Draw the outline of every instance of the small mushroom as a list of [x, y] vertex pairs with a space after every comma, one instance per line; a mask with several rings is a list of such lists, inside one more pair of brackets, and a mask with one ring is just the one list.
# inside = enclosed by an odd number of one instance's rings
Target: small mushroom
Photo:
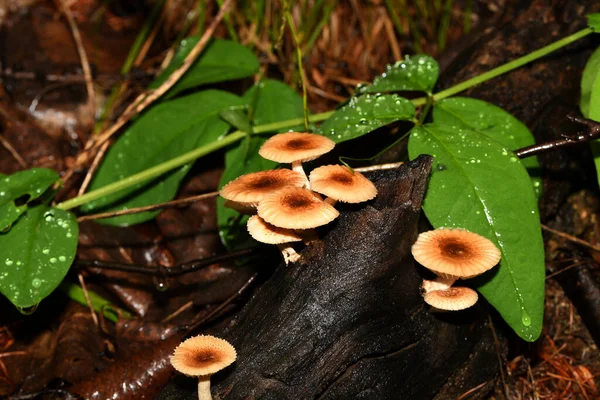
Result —
[[265, 196], [288, 186], [293, 186], [302, 187], [304, 184], [304, 176], [297, 172], [287, 169], [262, 171], [243, 175], [225, 185], [220, 191], [220, 195], [227, 200], [242, 204], [246, 206], [251, 206], [255, 207]]
[[188, 339], [181, 343], [175, 350], [170, 359], [172, 366], [178, 371], [190, 377], [198, 377], [198, 396], [199, 400], [211, 400], [210, 381], [211, 375], [223, 369], [231, 364], [235, 361], [237, 356], [235, 348], [226, 340], [207, 335], [199, 335]]
[[292, 230], [278, 227], [267, 223], [263, 219], [256, 215], [249, 218], [247, 225], [248, 231], [253, 238], [258, 241], [264, 243], [277, 245], [279, 248], [285, 261], [286, 265], [290, 262], [297, 262], [300, 258], [299, 254], [290, 246], [285, 244], [302, 241], [302, 237]]
[[438, 277], [434, 280], [423, 280], [422, 288], [425, 294], [437, 290], [445, 290], [451, 287], [454, 282], [455, 282], [456, 278], [450, 278]]
[[435, 290], [425, 294], [424, 299], [426, 303], [438, 309], [443, 310], [456, 311], [465, 309], [471, 307], [477, 302], [478, 298], [477, 292], [467, 287], [451, 287], [444, 290]]
[[296, 132], [289, 132], [273, 136], [265, 142], [259, 150], [259, 154], [263, 157], [269, 160], [281, 163], [291, 163], [293, 170], [302, 174], [305, 179], [305, 186], [310, 189], [310, 184], [302, 166], [302, 162], [311, 161], [330, 151], [334, 148], [335, 144], [332, 140], [324, 136], [315, 134]]
[[335, 208], [321, 199], [319, 195], [307, 189], [292, 187], [287, 187], [267, 197], [259, 203], [257, 210], [259, 216], [269, 223], [277, 227], [292, 229], [310, 229], [327, 224], [337, 218], [339, 213]]
[[455, 280], [459, 278], [466, 279], [479, 275], [495, 266], [501, 260], [501, 252], [491, 241], [475, 233], [460, 229], [452, 229], [443, 228], [421, 233], [412, 247], [412, 253], [416, 261], [439, 276]]
[[329, 197], [325, 201], [333, 205], [337, 201], [352, 203], [359, 203], [373, 199], [377, 194], [377, 190], [373, 183], [362, 174], [358, 172], [350, 170], [348, 167], [340, 165], [328, 165], [314, 169], [310, 174], [309, 178], [312, 190]]

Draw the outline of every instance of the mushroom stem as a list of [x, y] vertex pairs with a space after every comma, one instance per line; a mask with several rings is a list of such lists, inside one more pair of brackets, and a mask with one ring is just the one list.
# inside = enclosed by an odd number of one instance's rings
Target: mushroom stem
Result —
[[212, 400], [212, 397], [210, 389], [210, 375], [205, 375], [203, 376], [199, 376], [198, 379], [198, 399], [201, 400]]
[[301, 161], [293, 161], [291, 165], [293, 170], [300, 173], [304, 176], [305, 180], [305, 182], [304, 186], [308, 189], [310, 189], [310, 183], [308, 177], [305, 172], [303, 168], [302, 163]]
[[336, 204], [338, 200], [334, 199], [330, 197], [328, 197], [323, 201], [325, 202], [331, 205], [331, 206], [335, 206], [335, 204]]
[[299, 260], [300, 259], [300, 255], [288, 244], [279, 244], [278, 247], [280, 250], [284, 259], [286, 265], [287, 265], [291, 262], [295, 262]]
[[442, 277], [438, 276], [435, 280], [423, 280], [422, 287], [426, 294], [438, 290], [444, 290], [449, 289], [452, 285], [458, 278], [456, 277]]

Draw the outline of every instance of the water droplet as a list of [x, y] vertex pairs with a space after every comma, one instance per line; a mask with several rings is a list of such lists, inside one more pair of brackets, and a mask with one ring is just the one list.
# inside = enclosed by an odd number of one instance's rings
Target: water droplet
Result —
[[49, 211], [44, 214], [45, 221], [48, 222], [52, 222], [54, 219], [54, 215]]
[[[29, 307], [17, 307], [17, 310], [21, 313], [25, 315], [31, 315], [37, 309], [38, 305], [36, 303], [36, 305]], [[17, 297], [16, 295], [15, 297]]]
[[527, 312], [523, 309], [522, 312], [522, 321], [523, 325], [529, 327], [531, 324], [531, 318]]
[[157, 290], [163, 292], [169, 289], [169, 282], [167, 278], [163, 278], [154, 276], [156, 277], [153, 277], [153, 281]]
[[57, 261], [58, 260], [54, 257], [53, 257], [49, 259], [50, 263], [56, 263]]
[[8, 267], [9, 266], [13, 265], [13, 261], [10, 259], [6, 259], [5, 263]]
[[40, 279], [36, 278], [34, 278], [31, 283], [34, 288], [39, 288], [41, 286], [42, 282]]
[[42, 253], [46, 255], [49, 254], [50, 250], [48, 248], [44, 248], [42, 251]]
[[64, 256], [60, 256], [58, 257], [59, 261], [64, 262], [66, 261], [66, 257]]

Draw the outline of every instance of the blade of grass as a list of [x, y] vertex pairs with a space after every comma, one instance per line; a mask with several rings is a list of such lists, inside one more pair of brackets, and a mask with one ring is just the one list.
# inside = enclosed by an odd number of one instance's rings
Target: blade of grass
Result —
[[306, 132], [310, 131], [309, 130], [308, 113], [307, 96], [306, 79], [303, 66], [301, 46], [300, 45], [300, 39], [297, 34], [295, 26], [291, 16], [289, 9], [286, 13], [286, 18], [292, 34], [295, 43], [297, 60], [298, 68], [300, 76], [303, 94], [304, 123]]
[[[121, 309], [99, 295], [92, 291], [88, 290], [89, 299], [94, 310], [95, 311], [102, 314], [105, 318], [115, 323], [119, 321], [120, 317], [126, 318], [128, 319], [133, 317], [131, 313]], [[59, 289], [69, 297], [70, 299], [87, 307], [88, 305], [82, 288], [78, 285], [72, 283], [65, 280], [59, 285]]]
[[447, 35], [450, 24], [451, 18], [452, 0], [446, 0], [444, 5], [444, 9], [442, 15], [439, 28], [438, 37], [438, 47], [440, 51], [444, 50], [446, 43], [447, 39]]
[[[223, 19], [225, 23], [226, 27], [226, 28], [231, 39], [236, 42], [239, 42], [239, 40], [232, 22], [231, 19], [230, 13], [229, 13], [225, 15]], [[217, 2], [220, 8], [223, 6], [224, 0], [217, 0]]]

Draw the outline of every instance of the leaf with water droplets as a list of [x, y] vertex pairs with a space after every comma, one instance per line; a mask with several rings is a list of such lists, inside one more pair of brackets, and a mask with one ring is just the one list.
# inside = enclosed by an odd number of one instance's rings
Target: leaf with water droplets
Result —
[[0, 231], [7, 230], [19, 217], [26, 210], [28, 201], [36, 199], [44, 193], [50, 186], [59, 181], [60, 177], [55, 171], [45, 168], [34, 168], [27, 170], [18, 172], [8, 176], [3, 175], [0, 179]]
[[[230, 129], [230, 125], [218, 117], [221, 111], [229, 107], [238, 107], [245, 104], [241, 98], [226, 92], [214, 90], [207, 90], [157, 105], [137, 119], [111, 147], [91, 183], [90, 190], [97, 189], [135, 174], [158, 164], [172, 159], [196, 148], [219, 140]], [[171, 200], [175, 197], [180, 183], [191, 167], [192, 162], [154, 179], [88, 203], [81, 207], [84, 212], [116, 211], [155, 204]], [[126, 226], [147, 221], [155, 217], [161, 211], [152, 211], [104, 219], [98, 221], [106, 224]]]
[[396, 121], [403, 120], [412, 120], [415, 116], [415, 106], [408, 100], [395, 94], [381, 95], [374, 95], [368, 94], [363, 96], [351, 98], [349, 102], [340, 108], [321, 125], [320, 132], [334, 141], [338, 143], [357, 138], [376, 129]]
[[[257, 73], [260, 65], [258, 60], [252, 51], [246, 47], [233, 41], [220, 39], [214, 39], [208, 45], [197, 60], [183, 76], [167, 93], [166, 99], [172, 97], [184, 90], [208, 84], [233, 80], [249, 77]], [[182, 65], [185, 58], [199, 41], [199, 37], [194, 36], [183, 39], [172, 61], [154, 82], [149, 85], [149, 89], [155, 89], [165, 82], [172, 73]]]
[[435, 157], [433, 169], [423, 207], [427, 217], [434, 227], [462, 228], [480, 234], [493, 242], [501, 249], [502, 259], [499, 266], [471, 281], [483, 295], [498, 311], [519, 336], [528, 341], [536, 340], [540, 335], [543, 319], [544, 290], [545, 276], [544, 249], [536, 198], [526, 170], [511, 151], [482, 133], [463, 127], [455, 127], [435, 122], [412, 129], [408, 148], [411, 159], [421, 154], [430, 154]]
[[[494, 105], [481, 100], [462, 97], [453, 97], [436, 103], [433, 110], [433, 118], [436, 123], [451, 126], [460, 126], [469, 128], [487, 136], [512, 151], [535, 144], [535, 139], [525, 124], [504, 110]], [[529, 172], [538, 199], [541, 194], [541, 168], [536, 156], [520, 160]]]
[[76, 218], [73, 213], [42, 204], [28, 208], [21, 218], [14, 225], [10, 231], [0, 234], [0, 292], [5, 296], [16, 306], [22, 308], [33, 307], [52, 292], [61, 282], [69, 269], [76, 253], [78, 238], [78, 226]]
[[[253, 125], [267, 124], [290, 119], [301, 118], [303, 114], [303, 106], [302, 99], [295, 90], [281, 82], [273, 80], [264, 80], [247, 91], [244, 95], [244, 99], [248, 104], [252, 104]], [[220, 188], [234, 179], [242, 175], [258, 171], [273, 169], [278, 164], [260, 157], [258, 151], [267, 138], [253, 135], [230, 147], [227, 151], [225, 157], [225, 169], [219, 184]], [[225, 246], [230, 249], [247, 247], [256, 243], [249, 237], [246, 227], [247, 217], [230, 208], [224, 207], [224, 199], [219, 197], [217, 201], [217, 215], [220, 237]]]
[[421, 91], [430, 93], [435, 85], [439, 74], [439, 66], [435, 59], [426, 55], [416, 55], [408, 57], [404, 60], [388, 65], [385, 72], [373, 80], [372, 84], [363, 86], [358, 89], [359, 93], [398, 92], [399, 91]]

